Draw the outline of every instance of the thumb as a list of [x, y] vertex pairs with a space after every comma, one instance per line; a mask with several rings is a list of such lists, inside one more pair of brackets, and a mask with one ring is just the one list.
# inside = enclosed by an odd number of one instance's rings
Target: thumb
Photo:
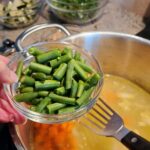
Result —
[[4, 62], [0, 60], [0, 83], [10, 83], [17, 82], [18, 78], [17, 80], [17, 75], [7, 67], [7, 66]]

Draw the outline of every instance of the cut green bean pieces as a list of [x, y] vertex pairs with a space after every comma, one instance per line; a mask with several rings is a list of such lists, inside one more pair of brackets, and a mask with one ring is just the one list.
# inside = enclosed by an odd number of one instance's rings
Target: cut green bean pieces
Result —
[[19, 87], [20, 90], [23, 88], [27, 87], [27, 85], [21, 83]]
[[30, 102], [34, 105], [36, 105], [40, 103], [43, 99], [44, 98], [36, 98], [34, 99]]
[[63, 55], [63, 57], [62, 55], [58, 61], [57, 59], [57, 62], [53, 60], [51, 61], [50, 62], [51, 67], [54, 68], [58, 67], [59, 65], [63, 63], [67, 63], [72, 57], [69, 55]]
[[50, 93], [49, 96], [52, 100], [60, 103], [66, 104], [75, 105], [75, 98], [65, 97], [67, 96], [62, 96], [52, 93]]
[[76, 100], [76, 102], [80, 107], [84, 102], [85, 100], [86, 102], [87, 98], [88, 100], [91, 95], [94, 89], [94, 87], [93, 87], [89, 89], [84, 91], [80, 97]]
[[18, 77], [18, 81], [20, 79], [23, 68], [23, 61], [19, 61], [18, 64], [17, 68], [16, 73]]
[[64, 54], [68, 55], [72, 58], [73, 57], [73, 53], [71, 48], [66, 48], [68, 47], [64, 48], [62, 53], [64, 56]]
[[60, 86], [64, 86], [65, 82], [65, 76], [61, 81]]
[[74, 96], [75, 98], [77, 93], [78, 87], [78, 83], [76, 82], [77, 81], [73, 79], [72, 83], [71, 92], [70, 96], [74, 98]]
[[55, 93], [59, 95], [65, 95], [66, 91], [64, 87], [60, 87], [56, 89], [55, 88]]
[[66, 72], [67, 68], [67, 64], [66, 63], [62, 63], [56, 70], [53, 75], [55, 79], [60, 80], [63, 78]]
[[76, 51], [74, 57], [74, 59], [80, 61], [81, 59], [81, 54], [80, 53]]
[[38, 112], [42, 112], [43, 109], [50, 103], [51, 103], [51, 99], [48, 97], [44, 98], [37, 106], [36, 111]]
[[44, 83], [37, 81], [35, 83], [35, 89], [38, 90], [48, 90], [58, 88], [60, 86], [60, 82], [56, 80], [45, 80]]
[[37, 97], [38, 97], [38, 93], [36, 92], [30, 92], [26, 93], [22, 93], [15, 96], [14, 99], [18, 102], [29, 102]]
[[42, 73], [33, 73], [32, 76], [35, 80], [43, 81], [47, 78], [46, 74]]
[[30, 47], [28, 51], [29, 53], [30, 54], [34, 56], [36, 56], [44, 53], [44, 51], [40, 50], [36, 47], [31, 47], [31, 49]]
[[32, 71], [33, 70], [29, 69], [29, 67], [27, 67], [23, 70], [23, 74], [26, 75], [31, 75]]
[[[58, 61], [58, 59], [54, 59], [50, 61], [49, 60], [50, 66], [54, 68], [54, 65], [55, 67]], [[60, 58], [60, 57], [59, 56], [59, 58]]]
[[82, 94], [84, 90], [85, 84], [82, 80], [79, 80], [77, 93], [77, 97], [80, 97]]
[[38, 112], [42, 114], [64, 114], [71, 113], [75, 111], [79, 108], [87, 104], [91, 100], [91, 96], [93, 91], [95, 87], [98, 83], [102, 76], [98, 74], [94, 68], [87, 63], [84, 58], [80, 52], [66, 46], [65, 48], [57, 48], [50, 51], [45, 52], [41, 50], [37, 47], [31, 47], [28, 51], [34, 58], [26, 68], [22, 70], [23, 64], [19, 61], [17, 73], [20, 79], [19, 86], [16, 92], [21, 94], [18, 94], [14, 97], [17, 102], [27, 102], [27, 105], [32, 105], [31, 110]]
[[57, 103], [52, 103], [54, 104], [49, 104], [47, 107], [50, 114], [55, 111], [60, 109], [61, 108], [65, 107], [66, 105], [67, 104]]
[[58, 110], [58, 114], [62, 114], [71, 113], [75, 111], [76, 109], [76, 107], [64, 107], [66, 108], [62, 108]]
[[29, 86], [34, 86], [35, 83], [35, 79], [29, 76], [23, 76], [20, 81], [22, 83]]
[[50, 91], [39, 91], [38, 94], [40, 97], [44, 97], [48, 96], [49, 92]]
[[25, 87], [21, 89], [20, 92], [22, 93], [33, 92], [34, 90], [34, 88], [32, 87]]
[[36, 112], [36, 106], [31, 105], [33, 106], [30, 107], [30, 111], [31, 110]]
[[37, 56], [37, 61], [40, 63], [44, 63], [51, 60], [61, 56], [61, 51], [56, 49], [57, 50], [53, 50], [49, 52], [47, 52], [43, 54]]
[[31, 62], [30, 66], [29, 66], [31, 70], [35, 71], [36, 72], [41, 72], [46, 74], [50, 74], [52, 70], [52, 68], [48, 66], [41, 64], [33, 62]]
[[80, 67], [86, 71], [87, 72], [92, 73], [96, 71], [93, 69], [88, 65], [80, 61], [77, 61], [77, 62], [80, 66]]
[[46, 80], [52, 80], [53, 78], [53, 76], [49, 75], [47, 75], [46, 78]]
[[78, 63], [74, 60], [73, 59], [74, 66], [76, 71], [83, 80], [86, 81], [88, 77], [88, 73], [83, 70]]
[[88, 82], [90, 86], [94, 86], [97, 85], [97, 84], [101, 77], [98, 73], [95, 73], [95, 74], [91, 76], [88, 80]]
[[67, 69], [66, 78], [66, 89], [71, 89], [72, 83], [72, 79], [74, 70], [74, 66], [73, 61], [72, 59], [71, 61], [69, 61]]

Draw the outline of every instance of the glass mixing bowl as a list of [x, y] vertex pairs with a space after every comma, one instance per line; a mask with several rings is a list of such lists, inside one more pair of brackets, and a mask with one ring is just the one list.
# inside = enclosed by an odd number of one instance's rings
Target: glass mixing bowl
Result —
[[8, 0], [8, 1], [3, 0], [1, 1], [0, 2], [0, 24], [8, 28], [18, 28], [25, 27], [35, 22], [39, 16], [40, 13], [42, 8], [43, 8], [43, 4], [42, 0], [30, 0], [26, 2], [21, 0], [15, 1], [17, 0], [12, 1]]
[[96, 19], [102, 15], [103, 13], [104, 7], [108, 2], [108, 0], [95, 1], [91, 2], [87, 2], [83, 4], [77, 3], [67, 3], [56, 0], [47, 0], [48, 6], [49, 4], [50, 9], [56, 16], [64, 21], [69, 23], [82, 24], [88, 23]]
[[[30, 110], [26, 104], [22, 102], [23, 103], [18, 103], [14, 98], [14, 97], [16, 94], [17, 87], [19, 86], [19, 83], [9, 84], [4, 84], [4, 88], [7, 96], [10, 101], [18, 111], [22, 113], [25, 117], [33, 121], [37, 122], [50, 124], [55, 123], [60, 123], [75, 119], [76, 118], [81, 116], [84, 114], [95, 104], [97, 96], [98, 96], [103, 82], [103, 74], [100, 67], [98, 62], [92, 54], [86, 51], [81, 48], [71, 44], [67, 43], [59, 42], [60, 43], [54, 42], [52, 43], [40, 43], [32, 45], [37, 47], [40, 49], [45, 51], [50, 50], [54, 48], [63, 48], [67, 47], [73, 49], [73, 52], [77, 51], [81, 53], [82, 58], [86, 60], [87, 64], [89, 65], [99, 73], [100, 73], [102, 77], [101, 78], [91, 96], [91, 98], [88, 103], [82, 106], [74, 112], [72, 113], [68, 113], [59, 115], [53, 114], [43, 114], [35, 112]], [[18, 63], [22, 59], [24, 63], [24, 67], [27, 67], [30, 63], [34, 59], [33, 56], [29, 55], [28, 50], [29, 46], [24, 52], [16, 52], [12, 57], [8, 65], [8, 66], [11, 70], [15, 71]]]

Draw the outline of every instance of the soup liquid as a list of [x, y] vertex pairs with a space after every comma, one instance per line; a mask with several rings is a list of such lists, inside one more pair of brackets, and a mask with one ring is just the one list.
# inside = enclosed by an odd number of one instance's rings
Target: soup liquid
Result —
[[[31, 140], [32, 146], [31, 150], [128, 150], [124, 146], [115, 139], [97, 135], [77, 122], [73, 121], [68, 123], [55, 125], [47, 125], [35, 123], [32, 123], [32, 136]], [[102, 99], [116, 111], [118, 112], [123, 119], [126, 127], [134, 131], [144, 137], [150, 140], [150, 95], [145, 91], [133, 83], [123, 78], [117, 76], [111, 75], [105, 75], [104, 80], [104, 84], [100, 96]]]
[[[100, 96], [103, 100], [117, 112], [123, 118], [125, 126], [129, 129], [134, 131], [149, 140], [150, 140], [150, 94], [149, 94], [138, 86], [128, 80], [125, 79], [117, 76], [111, 75], [105, 75], [103, 88], [102, 89]], [[97, 135], [88, 129], [80, 125], [77, 125], [74, 132], [78, 138], [78, 150], [128, 150], [123, 145], [116, 140], [112, 138]]]

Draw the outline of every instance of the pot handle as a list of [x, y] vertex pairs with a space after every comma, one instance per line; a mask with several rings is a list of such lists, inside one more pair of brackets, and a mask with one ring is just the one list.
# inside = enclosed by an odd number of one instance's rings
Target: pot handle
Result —
[[27, 37], [34, 32], [42, 29], [49, 28], [57, 28], [64, 32], [67, 36], [70, 36], [71, 34], [64, 26], [57, 24], [39, 24], [41, 25], [36, 25], [26, 30], [20, 34], [16, 40], [15, 47], [16, 45], [16, 50], [19, 51], [24, 51], [21, 45], [22, 45], [22, 43], [26, 37]]

